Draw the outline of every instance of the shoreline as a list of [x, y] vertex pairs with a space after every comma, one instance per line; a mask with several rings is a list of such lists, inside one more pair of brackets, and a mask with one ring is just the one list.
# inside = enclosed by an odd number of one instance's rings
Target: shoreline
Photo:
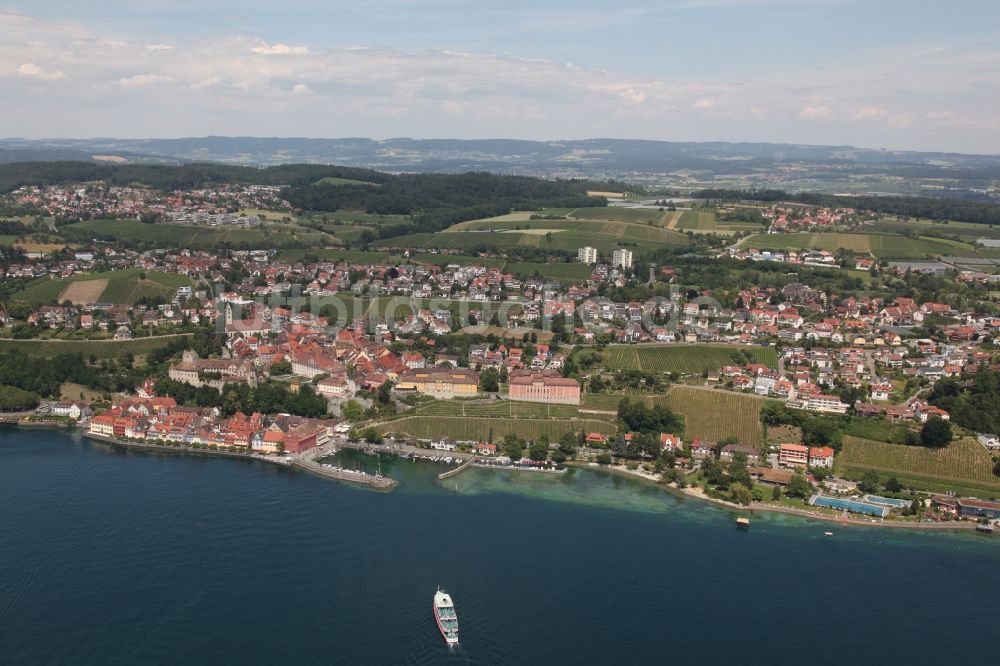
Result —
[[354, 474], [349, 471], [323, 467], [314, 460], [324, 455], [333, 455], [321, 446], [316, 448], [311, 456], [304, 456], [300, 458], [273, 458], [257, 454], [196, 448], [187, 446], [170, 446], [140, 442], [133, 442], [88, 432], [84, 432], [81, 437], [113, 446], [149, 452], [171, 453], [177, 455], [189, 455], [218, 457], [261, 462], [314, 475], [325, 479], [360, 485], [379, 491], [390, 491], [396, 486], [397, 481], [388, 477], [376, 477]]
[[914, 522], [875, 520], [870, 521], [856, 518], [849, 518], [812, 512], [808, 510], [753, 502], [749, 505], [741, 505], [707, 496], [700, 488], [688, 487], [681, 489], [673, 485], [663, 484], [649, 473], [629, 470], [622, 465], [600, 465], [593, 467], [590, 463], [580, 462], [566, 462], [567, 467], [583, 469], [598, 469], [652, 484], [679, 497], [694, 499], [734, 513], [742, 512], [752, 514], [756, 512], [791, 515], [807, 519], [864, 527], [898, 529], [910, 529], [918, 531], [949, 531], [976, 530], [977, 523], [968, 521]]
[[[677, 488], [674, 484], [664, 484], [651, 473], [638, 470], [630, 470], [622, 465], [600, 465], [579, 461], [566, 461], [565, 468], [600, 470], [649, 484], [680, 497], [700, 501], [733, 513], [752, 514], [756, 512], [781, 514], [799, 517], [805, 519], [863, 527], [898, 529], [908, 529], [918, 531], [975, 531], [978, 523], [967, 521], [915, 522], [864, 519], [824, 514], [804, 509], [753, 502], [746, 506], [707, 496], [700, 487]], [[351, 474], [340, 474], [338, 470], [324, 468], [314, 460], [334, 453], [325, 451], [325, 445], [298, 459], [274, 459], [249, 453], [209, 450], [183, 446], [168, 446], [138, 442], [130, 442], [111, 437], [84, 432], [82, 436], [87, 439], [120, 447], [146, 451], [209, 456], [258, 461], [298, 470], [333, 480], [362, 485], [378, 491], [391, 491], [399, 482], [389, 477], [362, 477]], [[446, 472], [452, 474], [470, 467], [479, 467], [474, 464], [476, 458], [472, 457], [463, 464]]]

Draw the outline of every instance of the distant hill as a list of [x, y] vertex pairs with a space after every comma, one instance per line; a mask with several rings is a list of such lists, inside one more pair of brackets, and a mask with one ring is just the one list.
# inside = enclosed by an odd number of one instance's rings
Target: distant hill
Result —
[[210, 136], [172, 139], [0, 139], [0, 162], [78, 159], [93, 161], [94, 156], [122, 156], [134, 164], [212, 162], [256, 167], [299, 164], [338, 165], [398, 173], [447, 173], [484, 172], [552, 178], [614, 179], [652, 188], [776, 188], [794, 192], [813, 191], [837, 193], [1000, 199], [1000, 156], [863, 149], [854, 147], [759, 143], [695, 142], [601, 139], [555, 141], [415, 139], [401, 138], [378, 140], [362, 138], [321, 139], [296, 137], [280, 138]]

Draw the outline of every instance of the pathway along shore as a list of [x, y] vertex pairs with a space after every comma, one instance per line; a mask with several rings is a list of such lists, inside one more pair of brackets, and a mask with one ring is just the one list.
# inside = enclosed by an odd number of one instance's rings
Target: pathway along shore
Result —
[[673, 485], [663, 484], [655, 477], [647, 473], [629, 470], [622, 466], [602, 466], [596, 467], [584, 462], [565, 463], [569, 466], [585, 469], [602, 469], [609, 472], [638, 479], [655, 484], [668, 491], [683, 497], [705, 502], [734, 512], [751, 513], [777, 513], [798, 516], [803, 518], [856, 526], [937, 531], [976, 530], [977, 522], [967, 521], [916, 522], [850, 518], [790, 507], [778, 506], [754, 501], [749, 505], [741, 505], [723, 500], [708, 497], [698, 488], [689, 487], [680, 489]]
[[324, 444], [300, 455], [280, 458], [258, 454], [204, 449], [187, 446], [174, 446], [154, 444], [146, 442], [134, 442], [87, 432], [82, 434], [84, 438], [116, 446], [138, 450], [188, 454], [254, 460], [304, 471], [324, 478], [361, 485], [384, 491], [392, 490], [398, 483], [394, 478], [367, 474], [360, 472], [333, 467], [326, 467], [315, 461], [319, 458], [332, 455], [337, 451], [332, 444]]

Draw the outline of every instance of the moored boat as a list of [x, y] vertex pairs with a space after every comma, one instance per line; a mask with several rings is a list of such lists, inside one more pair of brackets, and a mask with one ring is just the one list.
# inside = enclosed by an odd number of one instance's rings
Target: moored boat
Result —
[[738, 529], [749, 529], [750, 523], [749, 518], [745, 517], [738, 517], [736, 521]]
[[447, 644], [452, 645], [459, 643], [459, 631], [457, 615], [453, 602], [449, 594], [439, 588], [434, 597], [433, 607], [435, 619], [441, 633]]

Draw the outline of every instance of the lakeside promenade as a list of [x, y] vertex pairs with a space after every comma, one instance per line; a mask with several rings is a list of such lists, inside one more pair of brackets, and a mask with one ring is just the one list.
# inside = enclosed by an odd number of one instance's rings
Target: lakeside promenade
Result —
[[147, 442], [136, 442], [85, 432], [82, 436], [88, 439], [120, 447], [144, 451], [180, 454], [188, 454], [249, 460], [254, 460], [304, 471], [328, 479], [363, 485], [378, 490], [386, 491], [394, 489], [398, 482], [392, 478], [329, 466], [324, 466], [316, 461], [320, 458], [336, 454], [337, 449], [335, 444], [329, 443], [314, 448], [302, 454], [279, 457], [260, 454], [205, 449], [188, 446], [175, 446], [155, 444]]

